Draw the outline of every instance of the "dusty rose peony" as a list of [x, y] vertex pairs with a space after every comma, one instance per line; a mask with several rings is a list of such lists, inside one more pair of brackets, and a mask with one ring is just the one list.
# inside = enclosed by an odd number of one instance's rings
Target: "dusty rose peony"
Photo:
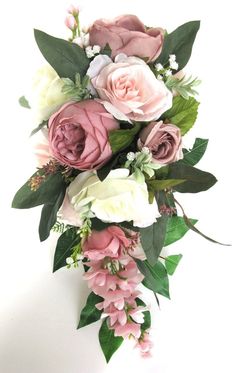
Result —
[[149, 121], [157, 119], [172, 106], [172, 95], [163, 82], [157, 79], [147, 64], [139, 58], [135, 57], [127, 57], [124, 53], [116, 57], [114, 64], [109, 58], [104, 59], [100, 56], [96, 57], [88, 72], [92, 78], [91, 81], [99, 96], [107, 110], [117, 117], [117, 113], [119, 112], [126, 116], [128, 119], [138, 121]]
[[121, 253], [123, 248], [129, 246], [131, 242], [125, 235], [122, 229], [115, 226], [111, 226], [101, 231], [92, 231], [92, 233], [85, 242], [83, 246], [83, 252], [85, 256], [92, 260], [98, 260], [102, 259], [107, 256], [114, 258], [117, 258]]
[[61, 107], [55, 114], [50, 117], [49, 124], [49, 143], [51, 154], [61, 163], [77, 169], [83, 170], [98, 169], [111, 157], [112, 153], [110, 145], [108, 141], [108, 131], [119, 128], [118, 122], [105, 110], [103, 105], [93, 100], [86, 100], [79, 102], [70, 102]]
[[139, 140], [138, 141], [138, 148], [140, 149], [143, 147], [148, 147], [152, 153], [154, 163], [167, 164], [177, 161], [183, 157], [182, 146], [182, 139], [180, 129], [176, 126], [170, 123], [166, 124], [161, 121], [157, 122], [153, 122], [151, 123], [141, 131]]
[[114, 19], [113, 21], [109, 21], [101, 19], [94, 22], [89, 32], [90, 34], [90, 45], [99, 45], [104, 48], [107, 42], [112, 50], [112, 57], [114, 57], [120, 53], [124, 53], [129, 56], [136, 56], [144, 58], [148, 58], [148, 62], [153, 61], [160, 55], [164, 38], [164, 30], [160, 28], [153, 28], [147, 29], [139, 19], [139, 18], [133, 15], [124, 15]]

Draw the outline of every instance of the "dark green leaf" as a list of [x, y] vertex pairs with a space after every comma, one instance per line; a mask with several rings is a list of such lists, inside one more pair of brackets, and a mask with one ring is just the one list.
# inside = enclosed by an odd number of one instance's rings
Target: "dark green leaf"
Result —
[[123, 341], [123, 337], [115, 337], [114, 334], [114, 330], [108, 328], [107, 322], [106, 318], [103, 322], [99, 331], [99, 339], [100, 345], [104, 354], [106, 360], [108, 363], [112, 356], [118, 348], [119, 348]]
[[[150, 328], [151, 324], [151, 315], [149, 311], [145, 311], [144, 313], [143, 311], [144, 317], [144, 323], [141, 324], [141, 330], [144, 331], [148, 330]], [[146, 307], [146, 305], [140, 298], [136, 298], [135, 300], [138, 306]]]
[[[32, 191], [29, 184], [29, 180], [20, 188], [14, 197], [12, 204], [12, 208], [24, 209], [31, 208], [39, 205], [46, 204], [50, 203], [50, 204], [55, 202], [57, 197], [61, 190], [64, 190], [65, 182], [61, 174], [57, 173], [58, 174], [47, 175], [42, 183], [36, 191]], [[37, 172], [32, 176], [32, 177], [36, 176]]]
[[175, 179], [185, 179], [185, 182], [177, 186], [173, 187], [173, 189], [179, 192], [184, 193], [196, 193], [210, 189], [217, 181], [217, 180], [213, 174], [203, 171], [191, 166], [185, 164], [181, 162], [178, 162], [170, 165], [169, 170], [168, 177]]
[[192, 52], [192, 48], [195, 38], [200, 26], [200, 21], [192, 21], [182, 25], [175, 30], [171, 33], [165, 36], [163, 48], [161, 54], [158, 58], [156, 62], [160, 63], [164, 65], [168, 63], [169, 55], [172, 54], [176, 55], [176, 60], [179, 65], [178, 70], [183, 69], [189, 60]]
[[135, 260], [140, 271], [145, 277], [142, 283], [145, 286], [156, 293], [158, 293], [168, 298], [170, 298], [169, 291], [169, 282], [167, 272], [165, 266], [159, 261], [154, 265], [156, 266], [152, 266], [147, 262], [149, 261], [142, 261], [137, 259]]
[[28, 101], [25, 97], [26, 96], [21, 96], [18, 101], [19, 103], [22, 107], [30, 109], [31, 108]]
[[71, 228], [67, 230], [66, 230], [58, 239], [54, 257], [53, 272], [54, 272], [63, 267], [67, 265], [66, 263], [66, 259], [71, 255], [73, 247], [77, 245], [80, 241], [81, 239], [79, 235], [77, 233], [75, 228]]
[[208, 140], [206, 139], [196, 138], [192, 149], [191, 150], [183, 149], [184, 157], [184, 158], [180, 161], [192, 166], [193, 166], [197, 164], [203, 156], [206, 150], [208, 144]]
[[166, 230], [167, 226], [168, 218], [167, 216], [161, 216], [161, 217], [157, 219], [157, 222], [150, 226], [144, 228], [140, 228], [140, 234], [141, 244], [145, 253], [146, 257], [148, 261], [151, 265], [155, 265], [162, 249], [164, 245]]
[[103, 181], [107, 176], [111, 170], [117, 163], [120, 156], [120, 154], [112, 157], [111, 160], [106, 163], [101, 169], [97, 170], [97, 175], [100, 180]]
[[179, 263], [182, 258], [182, 254], [177, 254], [179, 255], [172, 255], [165, 258], [165, 264], [167, 272], [169, 275], [173, 275]]
[[[183, 217], [175, 216], [171, 216], [173, 217], [169, 218], [167, 228], [164, 246], [170, 245], [180, 239], [186, 234], [189, 229], [189, 228], [186, 224]], [[197, 223], [197, 219], [190, 219], [190, 220], [193, 225]]]
[[46, 126], [48, 122], [46, 121], [44, 121], [38, 125], [31, 133], [30, 136], [32, 136], [42, 129], [42, 128]]
[[109, 132], [109, 142], [111, 146], [113, 154], [114, 153], [116, 153], [128, 147], [132, 142], [135, 136], [139, 131], [141, 127], [141, 123], [137, 122], [136, 122], [133, 127], [134, 128], [129, 129], [125, 129], [115, 130]]
[[112, 51], [108, 43], [107, 43], [103, 49], [102, 49], [100, 53], [104, 55], [106, 55], [110, 57], [111, 57]]
[[45, 240], [49, 237], [51, 229], [54, 225], [56, 223], [57, 217], [57, 213], [64, 199], [66, 189], [66, 185], [58, 194], [57, 198], [53, 204], [46, 204], [44, 205], [41, 213], [41, 217], [39, 227], [39, 233], [40, 241], [44, 241]]
[[95, 305], [103, 301], [103, 298], [91, 292], [88, 297], [87, 300], [86, 304], [82, 310], [81, 312], [79, 324], [77, 328], [78, 329], [88, 325], [97, 321], [101, 318], [102, 310], [98, 310]]
[[177, 179], [159, 180], [154, 180], [150, 179], [152, 180], [147, 180], [147, 184], [149, 188], [150, 186], [152, 190], [155, 191], [159, 191], [164, 189], [171, 188], [177, 185], [181, 184], [187, 180], [181, 179]]
[[101, 231], [107, 228], [112, 225], [114, 225], [114, 223], [106, 223], [102, 221], [95, 217], [91, 219], [91, 224], [92, 224], [91, 226], [92, 230]]
[[65, 40], [53, 37], [39, 30], [34, 30], [35, 39], [40, 50], [44, 57], [52, 67], [53, 67], [60, 77], [69, 78], [74, 81], [76, 73], [80, 73], [81, 77], [85, 76], [90, 62], [85, 53], [83, 49], [78, 46], [77, 44], [69, 42]]
[[184, 135], [191, 129], [195, 122], [197, 117], [199, 104], [194, 97], [191, 97], [187, 100], [180, 96], [176, 96], [173, 100], [173, 104], [171, 108], [163, 114], [163, 119], [164, 119], [180, 128], [182, 137]]
[[133, 222], [121, 222], [117, 224], [122, 228], [128, 229], [133, 231], [138, 232], [140, 231], [140, 228], [136, 226], [133, 226]]

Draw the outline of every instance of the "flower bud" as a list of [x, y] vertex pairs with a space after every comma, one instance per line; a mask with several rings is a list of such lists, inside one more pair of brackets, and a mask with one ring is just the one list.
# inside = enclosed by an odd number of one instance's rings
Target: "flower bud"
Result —
[[70, 30], [74, 30], [77, 26], [77, 23], [73, 15], [68, 15], [65, 20], [65, 24]]

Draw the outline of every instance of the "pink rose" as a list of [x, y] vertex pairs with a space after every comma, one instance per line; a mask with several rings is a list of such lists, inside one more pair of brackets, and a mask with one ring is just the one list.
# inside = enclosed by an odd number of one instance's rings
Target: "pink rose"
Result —
[[[122, 115], [118, 115], [118, 111], [129, 119], [136, 121], [149, 121], [157, 119], [172, 106], [172, 95], [163, 82], [157, 79], [147, 64], [139, 58], [135, 57], [128, 57], [124, 55], [118, 55], [114, 62], [106, 60], [101, 62], [101, 55], [95, 58], [88, 71], [88, 75], [92, 77], [92, 83], [107, 110], [113, 114], [117, 118], [122, 119]], [[97, 62], [100, 65], [99, 70], [96, 66]]]
[[112, 57], [114, 57], [120, 53], [124, 53], [129, 56], [136, 56], [144, 58], [148, 58], [148, 62], [153, 61], [160, 55], [164, 38], [164, 31], [160, 28], [153, 28], [147, 29], [141, 21], [135, 15], [123, 15], [111, 21], [101, 19], [96, 21], [95, 22], [90, 29], [90, 45], [98, 45], [103, 48], [108, 43], [112, 51]]
[[151, 123], [141, 131], [139, 140], [138, 141], [138, 148], [140, 149], [143, 147], [148, 147], [152, 153], [154, 163], [167, 164], [177, 161], [183, 157], [182, 148], [182, 139], [180, 129], [176, 126], [170, 123], [166, 124], [161, 121], [157, 122], [153, 122]]
[[49, 118], [49, 146], [52, 155], [61, 163], [80, 170], [98, 169], [106, 162], [108, 161], [112, 154], [112, 150], [108, 141], [108, 131], [119, 128], [118, 122], [105, 110], [103, 105], [93, 100], [86, 100], [84, 101], [67, 103], [63, 106], [54, 114]]
[[124, 247], [128, 247], [130, 245], [130, 241], [125, 235], [122, 229], [116, 226], [111, 226], [101, 231], [92, 231], [91, 235], [88, 238], [83, 245], [83, 252], [85, 256], [91, 260], [98, 260], [103, 259], [107, 256], [113, 258], [118, 258], [122, 251]]

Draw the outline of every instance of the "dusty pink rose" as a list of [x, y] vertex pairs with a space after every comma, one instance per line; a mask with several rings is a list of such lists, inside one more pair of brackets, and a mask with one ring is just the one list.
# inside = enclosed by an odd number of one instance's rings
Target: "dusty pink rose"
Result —
[[[96, 75], [92, 77], [91, 82], [105, 106], [113, 115], [117, 117], [117, 110], [125, 115], [128, 119], [138, 121], [149, 121], [157, 119], [167, 110], [172, 106], [172, 95], [163, 82], [157, 79], [147, 64], [139, 58], [135, 57], [128, 57], [124, 55], [118, 55], [114, 62], [105, 61], [98, 70]], [[94, 59], [94, 64], [101, 59], [100, 56]], [[106, 107], [106, 102], [110, 104]], [[93, 75], [90, 71], [89, 74]]]
[[88, 238], [85, 242], [83, 246], [83, 252], [85, 256], [92, 260], [98, 260], [102, 259], [107, 256], [114, 258], [117, 258], [121, 253], [123, 248], [130, 246], [130, 241], [125, 235], [122, 229], [115, 226], [111, 226], [101, 231], [92, 231], [91, 235]]
[[52, 115], [49, 120], [49, 146], [52, 155], [61, 163], [77, 169], [83, 170], [98, 169], [111, 157], [112, 153], [110, 145], [108, 141], [108, 132], [119, 127], [118, 122], [105, 110], [103, 105], [93, 100], [86, 100], [84, 101], [67, 103], [61, 107], [59, 111]]
[[159, 28], [153, 28], [147, 29], [139, 19], [139, 18], [133, 15], [123, 15], [111, 21], [101, 19], [96, 21], [95, 22], [90, 29], [90, 45], [99, 45], [103, 48], [108, 43], [112, 51], [112, 57], [114, 57], [120, 53], [124, 53], [129, 56], [136, 56], [144, 58], [148, 58], [148, 62], [153, 61], [160, 55], [163, 43], [164, 37], [163, 29]]
[[139, 140], [138, 141], [138, 148], [140, 149], [143, 147], [148, 147], [152, 153], [153, 161], [157, 163], [164, 164], [168, 164], [176, 161], [183, 158], [182, 145], [182, 139], [180, 129], [176, 126], [169, 123], [165, 124], [162, 120], [158, 122], [153, 122], [151, 123], [141, 131]]

